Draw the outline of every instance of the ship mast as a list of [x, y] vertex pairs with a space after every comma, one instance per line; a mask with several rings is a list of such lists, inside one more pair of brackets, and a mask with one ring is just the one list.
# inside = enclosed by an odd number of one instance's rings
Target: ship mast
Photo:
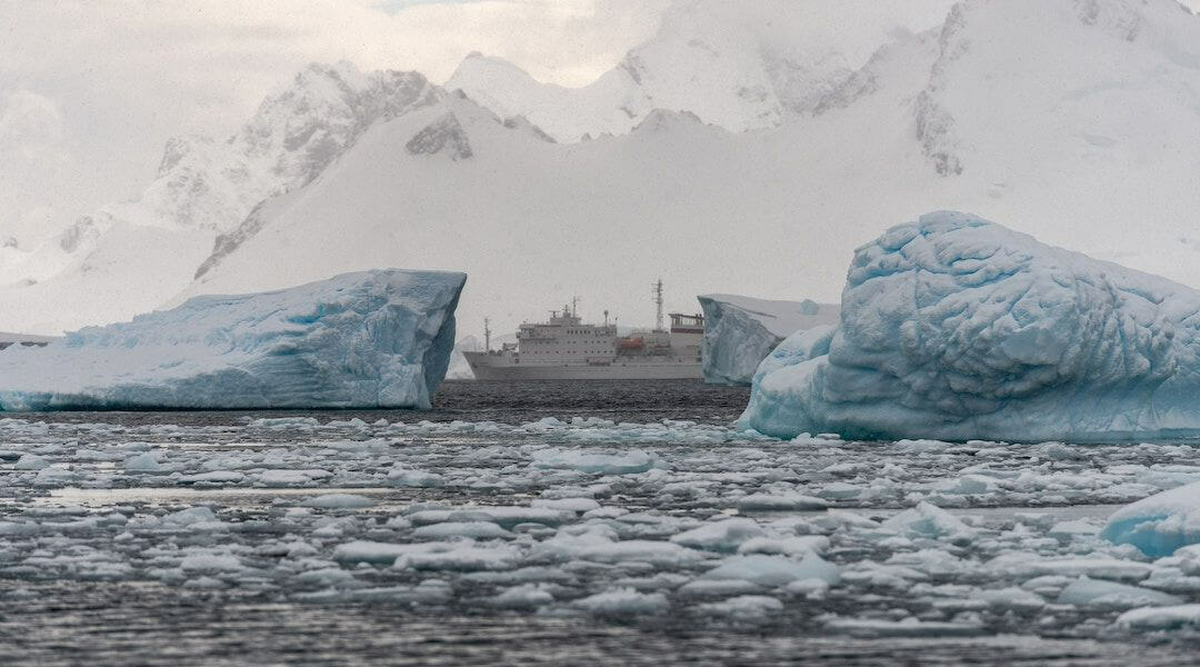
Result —
[[664, 305], [663, 292], [663, 282], [660, 277], [654, 285], [654, 289], [656, 308], [656, 324], [655, 331], [659, 332], [663, 331], [663, 309]]
[[485, 351], [490, 353], [490, 336], [491, 332], [490, 327], [490, 322], [489, 318], [485, 318], [484, 323], [485, 345]]

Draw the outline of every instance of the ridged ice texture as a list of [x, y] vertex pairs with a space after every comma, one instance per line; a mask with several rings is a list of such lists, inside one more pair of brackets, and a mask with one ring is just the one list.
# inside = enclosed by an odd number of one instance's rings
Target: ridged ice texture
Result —
[[1112, 441], [1200, 432], [1200, 293], [1177, 283], [1043, 244], [1033, 238], [967, 214], [942, 211], [896, 227], [856, 251], [843, 294], [841, 322], [824, 349], [808, 340], [806, 348], [789, 355], [789, 339], [760, 367], [741, 425], [773, 435], [790, 437], [803, 432], [835, 432], [855, 438], [927, 437], [954, 440], [966, 439]]
[[82, 329], [45, 348], [13, 348], [0, 352], [0, 410], [159, 408], [202, 409], [427, 407], [446, 372], [455, 335], [455, 309], [466, 278], [462, 273], [378, 270], [347, 274], [285, 290], [238, 296], [199, 296], [175, 309], [137, 316], [132, 322]]
[[705, 381], [712, 384], [749, 385], [761, 361], [789, 335], [818, 326], [837, 323], [838, 317], [838, 305], [818, 304], [810, 300], [800, 302], [766, 300], [725, 294], [710, 294], [698, 296], [705, 318], [705, 328], [703, 346], [703, 371]]

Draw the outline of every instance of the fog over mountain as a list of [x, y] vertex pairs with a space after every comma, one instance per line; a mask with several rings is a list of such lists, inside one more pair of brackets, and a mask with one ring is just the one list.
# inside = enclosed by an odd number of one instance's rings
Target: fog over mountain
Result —
[[279, 288], [351, 270], [382, 266], [465, 270], [470, 276], [459, 310], [462, 332], [476, 334], [486, 316], [501, 334], [578, 294], [584, 316], [596, 320], [606, 308], [629, 324], [651, 321], [650, 282], [663, 277], [671, 309], [695, 311], [694, 295], [715, 291], [836, 302], [852, 250], [887, 227], [932, 209], [966, 209], [1074, 249], [1200, 286], [1200, 193], [1194, 182], [1200, 158], [1200, 18], [1174, 0], [971, 0], [875, 3], [871, 21], [862, 20], [864, 3], [764, 3], [734, 16], [728, 2], [685, 2], [668, 11], [660, 30], [592, 84], [578, 89], [541, 84], [512, 64], [483, 54], [468, 57], [443, 87], [414, 72], [363, 72], [350, 63], [312, 64], [266, 100], [242, 130], [227, 139], [183, 138], [169, 142], [156, 177], [138, 197], [102, 208], [36, 249], [0, 241], [0, 329], [46, 333], [117, 320], [197, 294]]

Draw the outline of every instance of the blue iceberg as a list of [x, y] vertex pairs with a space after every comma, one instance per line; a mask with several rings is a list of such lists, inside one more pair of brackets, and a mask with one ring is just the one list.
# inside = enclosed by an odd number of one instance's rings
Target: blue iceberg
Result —
[[795, 301], [767, 300], [727, 294], [709, 294], [698, 296], [705, 318], [702, 360], [704, 379], [709, 384], [749, 385], [761, 361], [789, 335], [821, 326], [837, 324], [839, 305], [819, 304], [811, 300]]
[[1148, 497], [1125, 506], [1112, 515], [1101, 533], [1101, 537], [1116, 544], [1132, 544], [1149, 556], [1158, 558], [1171, 555], [1179, 548], [1200, 542], [1200, 482], [1195, 482]]
[[896, 227], [856, 251], [843, 293], [840, 325], [832, 331], [802, 333], [787, 339], [759, 366], [741, 426], [781, 438], [826, 431], [858, 439], [920, 438], [1106, 442], [1200, 434], [1200, 292], [1171, 281], [1041, 243], [1029, 236], [961, 212], [936, 212]]
[[0, 410], [121, 409], [385, 408], [413, 407], [427, 408], [449, 365], [455, 330], [455, 309], [467, 276], [461, 273], [377, 270], [347, 274], [294, 288], [249, 295], [196, 297], [174, 309], [137, 316], [132, 322], [83, 329], [40, 349], [14, 346], [0, 352]]

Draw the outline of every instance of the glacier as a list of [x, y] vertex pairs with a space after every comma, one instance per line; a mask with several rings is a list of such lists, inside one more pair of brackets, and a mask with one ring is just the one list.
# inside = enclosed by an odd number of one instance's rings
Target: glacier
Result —
[[14, 346], [0, 352], [0, 411], [38, 411], [60, 409], [116, 409], [393, 408], [406, 407], [427, 408], [448, 367], [455, 334], [455, 312], [466, 274], [389, 269], [350, 273], [292, 288], [256, 294], [196, 296], [174, 309], [141, 315], [129, 322], [82, 329], [39, 349]]
[[702, 353], [704, 380], [710, 384], [749, 385], [760, 363], [779, 343], [795, 332], [834, 324], [838, 321], [840, 306], [833, 304], [819, 304], [808, 299], [802, 302], [758, 299], [749, 297], [723, 294], [708, 294], [697, 297], [706, 319]]
[[966, 213], [942, 211], [893, 228], [855, 252], [842, 296], [841, 322], [837, 329], [789, 336], [759, 367], [740, 427], [779, 437], [828, 432], [861, 439], [912, 438], [1109, 442], [1200, 433], [1200, 292], [1168, 280], [1038, 242], [1032, 237]]

